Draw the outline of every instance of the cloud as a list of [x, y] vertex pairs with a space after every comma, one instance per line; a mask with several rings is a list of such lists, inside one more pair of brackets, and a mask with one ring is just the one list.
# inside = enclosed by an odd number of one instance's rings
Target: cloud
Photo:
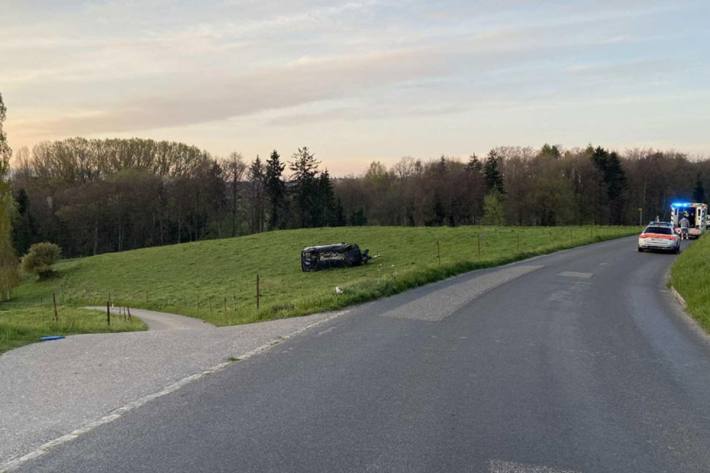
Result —
[[673, 97], [683, 89], [694, 95], [704, 86], [700, 79], [707, 75], [704, 58], [707, 33], [701, 26], [703, 2], [683, 0], [671, 4], [657, 0], [546, 2], [480, 0], [476, 1], [294, 0], [267, 2], [256, 0], [207, 0], [195, 3], [172, 0], [103, 0], [99, 2], [46, 2], [41, 9], [36, 2], [11, 1], [13, 14], [0, 19], [0, 87], [12, 108], [7, 124], [13, 140], [20, 136], [22, 144], [70, 135], [148, 134], [200, 140], [212, 146], [225, 132], [230, 140], [244, 129], [251, 139], [272, 139], [274, 126], [281, 127], [278, 134], [326, 134], [355, 127], [371, 135], [385, 120], [388, 125], [414, 128], [422, 123], [454, 121], [470, 114], [507, 113], [511, 120], [521, 110], [569, 109], [565, 104], [601, 105], [610, 110], [627, 98]]
[[280, 67], [269, 68], [256, 73], [225, 79], [211, 80], [207, 78], [199, 85], [166, 95], [160, 94], [97, 111], [91, 111], [78, 116], [71, 116], [25, 124], [26, 131], [37, 134], [94, 134], [187, 125], [251, 114], [270, 109], [291, 107], [306, 103], [347, 96], [357, 91], [382, 87], [421, 76], [436, 74], [442, 65], [440, 59], [427, 50], [401, 50], [360, 55], [313, 59], [308, 58]]
[[353, 121], [390, 119], [395, 117], [408, 116], [422, 117], [453, 114], [468, 111], [470, 107], [459, 105], [422, 106], [414, 105], [404, 106], [393, 104], [370, 104], [361, 106], [335, 107], [320, 111], [287, 113], [267, 120], [267, 125], [284, 126], [293, 126], [338, 120]]

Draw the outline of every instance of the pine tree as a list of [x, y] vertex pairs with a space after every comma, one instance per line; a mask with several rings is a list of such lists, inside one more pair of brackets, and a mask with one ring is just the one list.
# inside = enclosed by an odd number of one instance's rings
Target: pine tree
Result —
[[269, 229], [282, 228], [285, 223], [281, 217], [285, 214], [286, 198], [286, 188], [282, 176], [285, 166], [280, 160], [278, 152], [274, 150], [266, 163], [265, 178], [265, 189], [269, 202]]
[[300, 148], [293, 156], [293, 160], [289, 166], [293, 174], [291, 179], [294, 186], [294, 201], [296, 213], [295, 220], [296, 225], [300, 227], [310, 227], [314, 226], [314, 208], [317, 202], [318, 187], [316, 178], [319, 163], [307, 147]]
[[336, 223], [336, 203], [334, 190], [328, 171], [326, 170], [319, 175], [318, 180], [317, 204], [315, 223], [316, 226], [334, 226]]
[[484, 165], [483, 171], [484, 173], [487, 192], [495, 191], [501, 194], [505, 194], [505, 192], [502, 173], [501, 173], [499, 168], [500, 158], [493, 149], [489, 154]]
[[466, 166], [467, 171], [474, 173], [483, 173], [483, 165], [476, 155], [472, 154], [469, 158], [469, 160]]
[[623, 222], [623, 214], [625, 202], [624, 196], [627, 186], [627, 182], [626, 175], [622, 167], [620, 158], [616, 152], [609, 152], [601, 147], [597, 147], [592, 154], [592, 160], [601, 175], [603, 183], [605, 184], [606, 200], [608, 204], [609, 216], [609, 222], [613, 224], [619, 224]]
[[544, 157], [549, 157], [555, 159], [560, 159], [561, 155], [560, 149], [555, 145], [552, 146], [546, 143], [543, 146], [539, 154]]

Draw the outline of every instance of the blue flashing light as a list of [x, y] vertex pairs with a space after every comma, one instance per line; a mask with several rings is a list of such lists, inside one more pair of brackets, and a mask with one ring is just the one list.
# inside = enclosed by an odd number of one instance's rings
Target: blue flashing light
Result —
[[676, 208], [682, 208], [691, 207], [692, 205], [691, 203], [683, 202], [676, 202], [671, 204], [671, 207]]

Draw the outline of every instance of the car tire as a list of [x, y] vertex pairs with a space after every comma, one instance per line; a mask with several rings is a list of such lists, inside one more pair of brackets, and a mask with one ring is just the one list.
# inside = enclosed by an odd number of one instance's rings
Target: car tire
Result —
[[637, 247], [638, 252], [644, 252], [644, 249], [639, 246], [640, 247]]

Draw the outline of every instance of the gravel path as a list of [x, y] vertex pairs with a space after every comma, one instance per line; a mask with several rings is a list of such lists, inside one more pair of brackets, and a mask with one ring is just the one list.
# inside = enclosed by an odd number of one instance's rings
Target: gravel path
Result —
[[185, 317], [175, 316], [162, 320], [158, 312], [131, 310], [136, 316], [141, 315], [153, 330], [129, 333], [78, 335], [57, 341], [32, 344], [0, 355], [0, 466], [14, 458], [98, 419], [117, 409], [159, 392], [184, 379], [224, 365], [230, 358], [239, 358], [276, 343], [313, 325], [325, 322], [338, 314], [330, 313], [237, 326], [217, 328], [188, 318], [191, 328], [185, 328]]
[[[214, 328], [215, 326], [199, 319], [169, 313], [140, 309], [131, 308], [131, 315], [140, 318], [147, 326], [149, 330], [170, 330], [193, 329], [205, 329]], [[91, 306], [86, 309], [101, 311], [105, 313], [106, 307]], [[118, 306], [111, 309], [113, 314], [120, 314]]]

